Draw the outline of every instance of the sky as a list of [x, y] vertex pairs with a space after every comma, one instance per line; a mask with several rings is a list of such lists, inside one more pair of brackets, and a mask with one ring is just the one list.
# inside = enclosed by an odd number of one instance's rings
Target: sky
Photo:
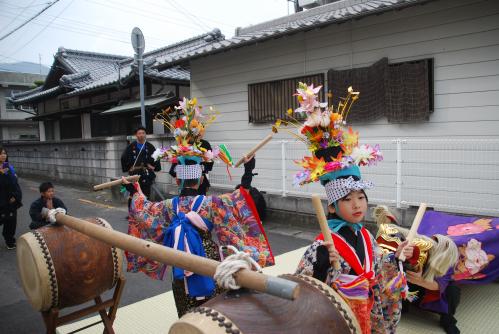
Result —
[[[129, 56], [134, 55], [130, 40], [130, 35], [133, 28], [137, 26], [143, 31], [146, 43], [146, 52], [219, 28], [227, 38], [232, 37], [236, 28], [249, 26], [293, 13], [293, 5], [286, 0], [130, 0], [60, 0], [34, 20], [0, 42], [0, 63], [7, 62], [29, 61], [50, 66], [57, 49], [62, 46], [68, 49], [73, 49]], [[53, 0], [0, 0], [0, 36], [4, 35], [29, 19]]]

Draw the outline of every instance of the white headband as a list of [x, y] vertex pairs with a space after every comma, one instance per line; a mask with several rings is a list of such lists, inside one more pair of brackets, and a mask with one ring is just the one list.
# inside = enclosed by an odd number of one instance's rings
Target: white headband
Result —
[[201, 165], [197, 164], [189, 165], [182, 165], [180, 164], [175, 167], [176, 177], [183, 180], [190, 179], [200, 179], [202, 175], [202, 170]]
[[356, 182], [352, 176], [351, 176], [345, 179], [339, 179], [333, 180], [329, 182], [325, 185], [326, 193], [328, 200], [328, 204], [330, 205], [349, 194], [352, 191], [356, 191], [365, 189], [369, 189], [373, 187], [373, 183], [369, 181], [365, 181], [361, 180]]

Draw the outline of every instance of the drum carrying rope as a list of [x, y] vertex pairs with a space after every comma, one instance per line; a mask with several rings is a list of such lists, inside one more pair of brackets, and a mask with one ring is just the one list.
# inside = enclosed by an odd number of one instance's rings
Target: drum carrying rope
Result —
[[220, 247], [230, 249], [234, 253], [223, 260], [220, 265], [216, 268], [216, 272], [214, 278], [218, 285], [224, 289], [236, 290], [241, 288], [236, 282], [233, 275], [237, 272], [242, 269], [246, 269], [251, 270], [254, 266], [258, 272], [261, 272], [262, 270], [260, 266], [249, 254], [245, 252], [239, 251], [233, 246], [229, 245]]
[[66, 210], [62, 208], [56, 208], [54, 209], [50, 209], [47, 214], [47, 219], [48, 219], [50, 223], [56, 223], [56, 214], [61, 213], [66, 214]]

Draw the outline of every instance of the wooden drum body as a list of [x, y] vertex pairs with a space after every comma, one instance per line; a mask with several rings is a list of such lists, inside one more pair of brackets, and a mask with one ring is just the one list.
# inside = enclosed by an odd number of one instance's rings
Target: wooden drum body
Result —
[[[46, 311], [53, 308], [63, 309], [62, 308], [81, 304], [93, 299], [104, 292], [113, 288], [122, 274], [123, 255], [121, 250], [109, 246], [97, 240], [62, 225], [49, 225], [27, 233], [19, 238], [17, 244], [17, 256], [18, 268], [24, 290], [31, 305], [38, 311]], [[98, 218], [90, 218], [89, 222], [109, 228], [113, 228], [105, 220]]]
[[170, 334], [215, 334], [222, 333], [245, 334], [284, 333], [288, 334], [297, 333], [316, 334], [333, 333], [361, 333], [357, 320], [347, 304], [332, 288], [314, 278], [302, 275], [282, 275], [281, 277], [300, 283], [300, 292], [298, 298], [293, 301], [286, 300], [266, 294], [245, 290], [230, 291], [211, 299], [200, 307], [194, 309], [176, 322], [170, 329]]

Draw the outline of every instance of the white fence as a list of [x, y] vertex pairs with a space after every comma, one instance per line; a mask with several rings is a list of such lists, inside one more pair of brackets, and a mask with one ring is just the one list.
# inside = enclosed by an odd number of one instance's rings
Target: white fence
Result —
[[[372, 144], [380, 144], [384, 155], [384, 160], [376, 166], [362, 168], [363, 178], [375, 182], [375, 188], [368, 192], [370, 202], [390, 204], [399, 207], [414, 205], [424, 202], [435, 209], [453, 212], [499, 216], [499, 139], [389, 139], [373, 139], [365, 138], [364, 142]], [[322, 187], [316, 184], [299, 187], [292, 186], [293, 176], [300, 168], [293, 161], [300, 159], [307, 153], [302, 143], [291, 141], [278, 141], [274, 140], [257, 153], [256, 172], [260, 174], [254, 178], [253, 185], [262, 190], [275, 194], [309, 197], [313, 192], [324, 194]], [[228, 174], [226, 168], [220, 164], [216, 164], [213, 171], [209, 174], [211, 185], [222, 188], [232, 188], [239, 183], [243, 168], [231, 169], [232, 180]], [[257, 142], [225, 142], [235, 161]], [[212, 146], [220, 143], [211, 142]]]

